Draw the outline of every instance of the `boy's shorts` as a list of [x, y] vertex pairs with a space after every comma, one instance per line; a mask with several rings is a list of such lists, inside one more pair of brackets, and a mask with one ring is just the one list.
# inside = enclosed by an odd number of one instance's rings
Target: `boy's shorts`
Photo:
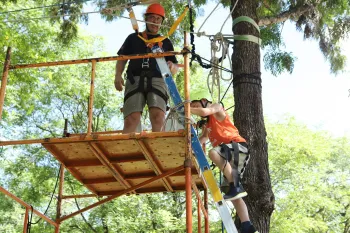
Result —
[[[230, 162], [232, 169], [237, 170], [238, 170], [238, 174], [240, 179], [242, 178], [246, 167], [249, 161], [250, 157], [246, 143], [238, 143], [239, 153], [239, 157], [238, 166], [237, 168], [234, 164], [233, 157], [234, 159], [233, 151], [231, 151], [232, 156], [232, 160]], [[229, 184], [226, 178], [227, 177], [222, 176], [222, 182], [220, 186], [221, 191], [225, 193], [227, 192], [229, 188]], [[222, 151], [220, 146], [216, 146], [218, 147], [213, 148], [218, 154], [226, 160], [227, 159], [227, 155]], [[226, 144], [231, 150], [232, 148], [232, 144], [231, 143], [227, 144]], [[237, 173], [232, 173], [235, 174]]]

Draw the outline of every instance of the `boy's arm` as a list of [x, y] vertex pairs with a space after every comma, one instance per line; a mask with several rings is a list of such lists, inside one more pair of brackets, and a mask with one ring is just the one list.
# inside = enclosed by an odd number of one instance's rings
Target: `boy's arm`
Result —
[[191, 108], [191, 113], [200, 116], [207, 116], [215, 114], [215, 113], [224, 112], [222, 107], [221, 104], [219, 104], [215, 103], [206, 108]]
[[209, 138], [209, 134], [207, 133], [209, 133], [206, 127], [204, 125], [203, 128], [201, 136], [199, 138], [200, 144], [202, 145], [206, 143], [206, 142]]

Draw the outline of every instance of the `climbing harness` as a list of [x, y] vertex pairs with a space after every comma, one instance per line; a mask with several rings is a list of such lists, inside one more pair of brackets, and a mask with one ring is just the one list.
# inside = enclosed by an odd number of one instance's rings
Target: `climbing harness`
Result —
[[[242, 179], [244, 173], [247, 165], [250, 159], [249, 151], [246, 144], [246, 142], [243, 146], [242, 143], [231, 142], [230, 144], [221, 144], [220, 147], [221, 156], [226, 160], [225, 163], [225, 167], [229, 161], [234, 173], [233, 176], [234, 185], [238, 188], [241, 184], [240, 183], [240, 179]], [[223, 174], [223, 181], [221, 185], [220, 186], [221, 191], [225, 193], [229, 192], [229, 183], [227, 179]]]
[[[159, 96], [166, 102], [168, 101], [168, 95], [163, 93], [159, 89], [152, 87], [152, 79], [157, 78], [158, 74], [149, 69], [149, 58], [143, 58], [141, 70], [140, 74], [133, 74], [130, 70], [127, 74], [127, 77], [132, 85], [135, 83], [134, 76], [140, 76], [138, 88], [132, 91], [127, 93], [124, 98], [124, 102], [133, 95], [140, 92], [144, 94], [145, 98], [147, 97], [147, 93], [152, 92]], [[147, 48], [147, 52], [151, 52], [151, 49], [156, 43], [161, 49], [163, 44], [162, 41], [167, 38], [174, 33], [176, 29], [185, 16], [188, 10], [187, 6], [184, 11], [171, 27], [167, 35], [168, 36], [160, 36], [155, 38], [149, 39], [146, 31], [141, 32], [143, 33], [138, 33], [138, 25], [136, 20], [135, 15], [132, 9], [132, 4], [127, 6], [127, 10], [128, 8], [130, 18], [133, 28], [137, 34], [138, 37], [144, 41]], [[144, 84], [147, 77], [147, 83], [146, 88]]]
[[[143, 59], [140, 72], [136, 74], [129, 70], [127, 73], [127, 78], [130, 82], [132, 84], [136, 83], [135, 82], [135, 78], [133, 77], [139, 76], [139, 84], [138, 88], [134, 90], [127, 93], [124, 98], [124, 102], [133, 95], [137, 93], [143, 93], [146, 99], [147, 97], [147, 93], [153, 92], [154, 93], [159, 96], [166, 102], [168, 101], [168, 95], [153, 87], [152, 83], [152, 79], [155, 78], [160, 78], [158, 74], [150, 69], [149, 58], [143, 58]], [[144, 38], [144, 41], [148, 41], [147, 31], [143, 31], [140, 35], [139, 33], [138, 36]], [[155, 45], [152, 43], [146, 43], [147, 51], [147, 52], [151, 52], [151, 48]], [[160, 41], [156, 43], [159, 45], [157, 46], [162, 47], [163, 43]], [[147, 79], [147, 84], [145, 87], [145, 79]]]

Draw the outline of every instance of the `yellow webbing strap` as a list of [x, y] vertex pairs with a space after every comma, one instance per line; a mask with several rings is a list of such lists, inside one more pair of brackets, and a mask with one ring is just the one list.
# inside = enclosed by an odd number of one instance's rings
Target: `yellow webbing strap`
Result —
[[[240, 22], [247, 22], [253, 25], [257, 30], [260, 34], [260, 29], [256, 22], [251, 18], [247, 16], [239, 16], [241, 17], [237, 17], [232, 23], [232, 27], [233, 27]], [[234, 40], [238, 40], [249, 41], [255, 43], [259, 45], [261, 45], [261, 39], [258, 37], [251, 35], [234, 35], [233, 38]]]
[[148, 40], [139, 35], [137, 36], [140, 38], [147, 44], [152, 43], [157, 43], [162, 41], [172, 35], [175, 31], [180, 23], [184, 18], [189, 9], [187, 5], [184, 11], [180, 16], [174, 23], [170, 29], [167, 35], [166, 36], [162, 36]]

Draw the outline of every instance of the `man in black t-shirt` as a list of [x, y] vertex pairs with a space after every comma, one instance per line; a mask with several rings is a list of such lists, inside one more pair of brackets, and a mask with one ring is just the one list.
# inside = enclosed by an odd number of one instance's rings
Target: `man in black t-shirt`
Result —
[[[142, 112], [146, 103], [148, 105], [151, 123], [153, 132], [161, 131], [164, 123], [168, 97], [167, 87], [162, 77], [156, 62], [155, 58], [145, 58], [141, 59], [130, 59], [126, 73], [128, 78], [125, 83], [124, 104], [123, 110], [124, 118], [124, 124], [123, 133], [135, 132], [140, 122]], [[152, 4], [147, 9], [145, 14], [146, 28], [145, 32], [137, 34], [135, 33], [129, 35], [118, 52], [118, 55], [126, 55], [148, 53], [152, 51], [147, 47], [146, 44], [138, 35], [145, 37], [149, 40], [160, 36], [158, 33], [160, 26], [165, 17], [165, 12], [163, 7], [159, 4]], [[117, 61], [115, 79], [115, 88], [119, 91], [123, 91], [124, 82], [122, 74], [128, 61]], [[165, 58], [173, 76], [178, 70], [177, 61], [175, 56], [167, 56]], [[160, 43], [164, 51], [174, 51], [173, 45], [169, 39], [165, 39]]]

